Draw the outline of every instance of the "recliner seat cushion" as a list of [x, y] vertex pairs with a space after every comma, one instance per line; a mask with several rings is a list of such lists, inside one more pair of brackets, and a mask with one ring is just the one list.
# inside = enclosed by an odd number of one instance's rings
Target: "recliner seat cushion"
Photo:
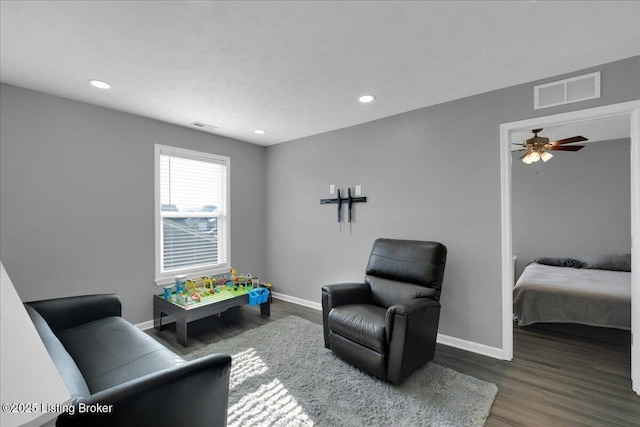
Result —
[[185, 363], [183, 359], [128, 322], [119, 317], [111, 316], [63, 330], [57, 333], [58, 337], [82, 373], [90, 391], [94, 394], [105, 389], [125, 383], [136, 378]]
[[328, 319], [329, 330], [336, 334], [374, 350], [381, 354], [385, 354], [386, 342], [386, 334], [385, 321], [386, 309], [378, 306], [361, 304], [354, 304], [335, 307], [329, 312]]

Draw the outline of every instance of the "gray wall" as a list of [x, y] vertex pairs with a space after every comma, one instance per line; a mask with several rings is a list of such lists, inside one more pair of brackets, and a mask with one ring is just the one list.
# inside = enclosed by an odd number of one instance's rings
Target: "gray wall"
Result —
[[[275, 291], [319, 303], [322, 284], [362, 279], [372, 242], [379, 237], [424, 239], [440, 241], [448, 247], [449, 253], [443, 288], [440, 332], [447, 335], [501, 348], [501, 235], [499, 127], [501, 123], [633, 100], [640, 98], [640, 56], [573, 73], [478, 95], [339, 130], [269, 147], [267, 151], [266, 252], [267, 275], [274, 284]], [[540, 110], [533, 110], [533, 86], [563, 78], [602, 70], [602, 98]], [[346, 223], [339, 230], [335, 217], [335, 206], [318, 204], [321, 198], [327, 197], [330, 183], [343, 188], [361, 184], [369, 203], [355, 205], [356, 216], [351, 231]]]
[[538, 257], [568, 257], [577, 258], [593, 254], [616, 253], [630, 253], [631, 243], [630, 232], [631, 213], [630, 198], [630, 139], [588, 143], [578, 152], [556, 152], [548, 163], [540, 163], [537, 175], [535, 165], [526, 165], [517, 159], [522, 153], [515, 154], [512, 166], [513, 251], [517, 258], [516, 277], [520, 275], [524, 267]]
[[160, 293], [154, 282], [154, 144], [158, 143], [224, 155], [231, 157], [231, 261], [238, 270], [263, 276], [265, 238], [263, 213], [265, 190], [265, 149], [258, 146], [107, 109], [3, 84], [1, 88], [0, 161], [0, 252], [2, 261], [22, 300], [30, 300], [89, 293], [116, 292], [122, 297], [124, 318], [136, 323], [152, 319], [152, 293]]
[[[322, 284], [361, 279], [373, 240], [378, 237], [429, 239], [443, 242], [450, 249], [442, 300], [441, 333], [496, 347], [501, 347], [501, 281], [499, 123], [632, 100], [640, 98], [640, 56], [561, 76], [552, 77], [534, 84], [594, 71], [602, 71], [602, 98], [534, 112], [532, 105], [533, 83], [490, 92], [340, 130], [264, 148], [123, 113], [2, 84], [0, 95], [0, 256], [23, 300], [96, 292], [117, 292], [123, 297], [125, 318], [135, 323], [151, 319], [151, 295], [158, 290], [154, 285], [153, 190], [153, 143], [159, 143], [227, 155], [232, 158], [232, 263], [241, 271], [248, 270], [273, 282], [276, 291], [319, 303]], [[340, 230], [335, 220], [335, 206], [321, 206], [318, 199], [328, 197], [329, 183], [344, 188], [360, 183], [370, 202], [355, 206], [355, 220], [351, 230], [345, 222]]]

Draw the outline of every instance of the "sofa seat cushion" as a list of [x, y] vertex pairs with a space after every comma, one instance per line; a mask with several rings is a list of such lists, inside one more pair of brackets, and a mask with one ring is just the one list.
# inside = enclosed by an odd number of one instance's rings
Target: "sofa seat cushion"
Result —
[[56, 334], [81, 371], [92, 394], [149, 374], [185, 363], [183, 359], [128, 322], [119, 317], [112, 316], [103, 318], [60, 331]]
[[354, 304], [335, 307], [329, 312], [328, 319], [329, 330], [343, 337], [374, 350], [380, 354], [384, 354], [386, 346], [386, 336], [385, 321], [386, 309], [382, 307], [365, 304]]

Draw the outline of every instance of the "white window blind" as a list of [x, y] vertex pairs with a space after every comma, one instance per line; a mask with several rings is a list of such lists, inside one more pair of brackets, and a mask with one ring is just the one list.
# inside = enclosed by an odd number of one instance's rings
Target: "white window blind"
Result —
[[157, 218], [156, 234], [158, 278], [168, 277], [172, 278], [178, 274], [198, 273], [204, 271], [212, 272], [229, 267], [228, 240], [228, 228], [229, 158], [168, 147], [157, 147], [157, 178], [156, 200]]

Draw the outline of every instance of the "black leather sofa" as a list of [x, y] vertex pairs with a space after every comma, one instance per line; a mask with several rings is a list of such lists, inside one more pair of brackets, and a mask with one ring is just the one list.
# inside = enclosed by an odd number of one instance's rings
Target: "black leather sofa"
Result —
[[331, 349], [335, 354], [364, 371], [395, 384], [400, 383], [434, 357], [441, 305], [439, 301], [443, 279], [447, 253], [447, 248], [440, 243], [410, 240], [378, 239], [374, 244], [366, 270], [364, 283], [350, 283], [327, 285], [322, 288], [322, 304], [325, 347]]
[[[187, 362], [121, 317], [121, 304], [117, 295], [105, 294], [62, 298], [24, 303], [26, 308], [69, 392], [75, 409], [73, 417], [64, 413], [55, 421], [58, 426], [226, 426], [231, 358], [228, 354], [215, 354]], [[97, 403], [105, 409], [112, 405], [109, 413], [79, 413], [81, 407], [88, 408]]]

